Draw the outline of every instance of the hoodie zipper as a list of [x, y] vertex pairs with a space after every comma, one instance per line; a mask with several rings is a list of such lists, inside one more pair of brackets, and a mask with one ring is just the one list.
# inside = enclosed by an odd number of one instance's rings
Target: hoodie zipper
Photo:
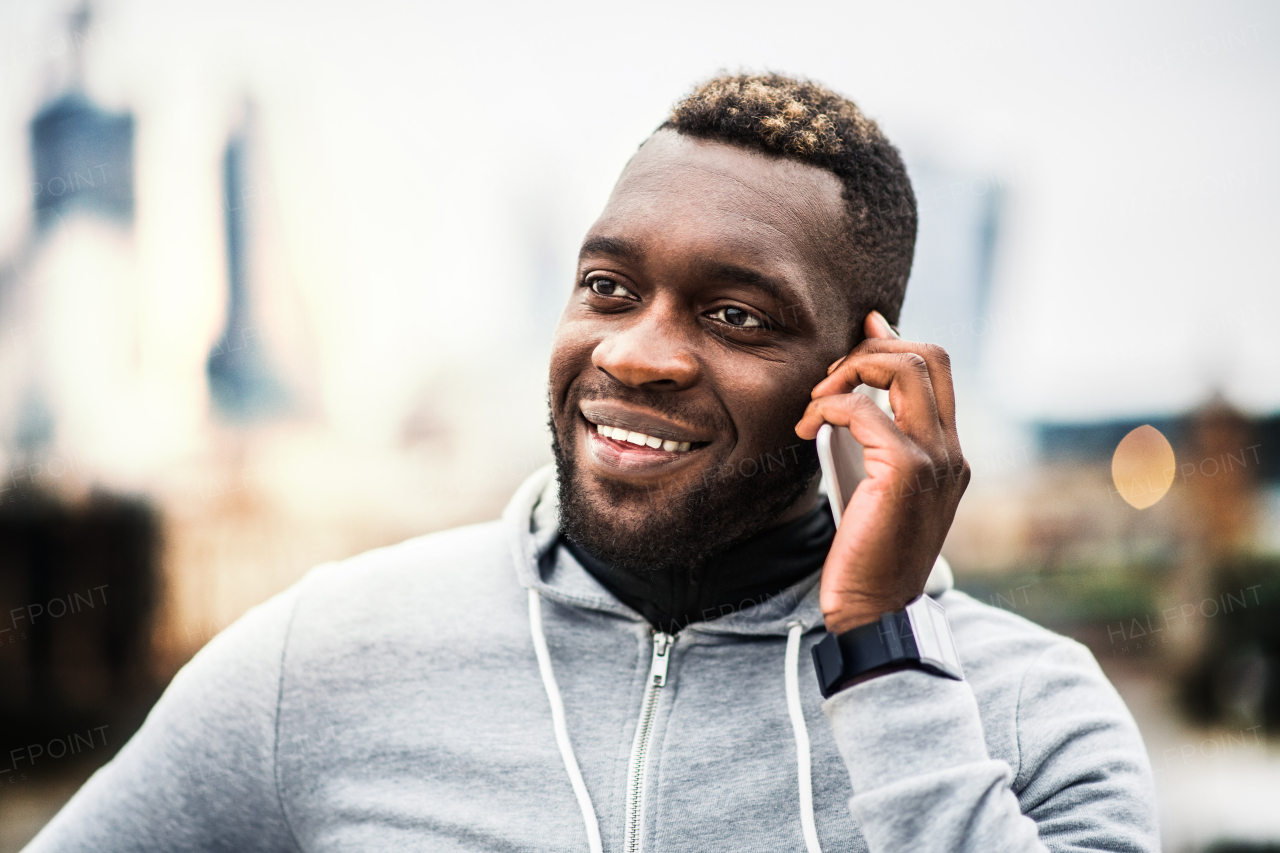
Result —
[[651, 667], [645, 691], [629, 764], [624, 849], [624, 853], [638, 853], [640, 847], [646, 774], [652, 729], [658, 702], [659, 691], [666, 683], [671, 649], [676, 637], [664, 632], [655, 632], [653, 636], [653, 649]]

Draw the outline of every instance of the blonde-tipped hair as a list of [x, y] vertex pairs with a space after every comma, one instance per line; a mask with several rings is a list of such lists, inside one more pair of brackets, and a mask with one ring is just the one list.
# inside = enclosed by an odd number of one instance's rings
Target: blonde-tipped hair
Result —
[[816, 83], [777, 74], [723, 75], [704, 81], [676, 105], [661, 129], [671, 129], [686, 135], [738, 145], [823, 168], [835, 174], [841, 181], [849, 219], [845, 225], [846, 245], [840, 248], [837, 269], [858, 317], [876, 308], [892, 322], [897, 320], [911, 267], [917, 227], [916, 203], [907, 172], [898, 151], [852, 101]]

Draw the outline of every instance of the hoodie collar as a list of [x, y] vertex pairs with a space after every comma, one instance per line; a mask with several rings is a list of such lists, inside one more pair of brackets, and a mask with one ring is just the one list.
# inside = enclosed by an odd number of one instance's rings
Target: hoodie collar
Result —
[[[508, 531], [512, 556], [521, 585], [567, 605], [610, 613], [639, 623], [645, 623], [640, 615], [620, 602], [591, 576], [566, 549], [555, 547], [559, 536], [558, 491], [554, 465], [548, 465], [535, 472], [519, 487], [503, 514], [503, 521]], [[691, 624], [682, 631], [713, 635], [786, 636], [791, 625], [799, 623], [805, 632], [822, 627], [824, 623], [818, 599], [820, 572], [816, 572], [760, 604], [714, 619]], [[935, 596], [952, 587], [951, 572], [944, 559], [940, 557], [926, 585], [925, 592]]]

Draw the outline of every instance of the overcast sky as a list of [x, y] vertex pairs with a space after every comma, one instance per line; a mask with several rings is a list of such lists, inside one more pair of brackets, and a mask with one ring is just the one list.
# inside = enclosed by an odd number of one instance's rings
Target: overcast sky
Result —
[[[217, 156], [245, 96], [258, 103], [270, 163], [271, 189], [292, 273], [329, 356], [328, 400], [391, 423], [420, 379], [458, 356], [489, 366], [514, 353], [540, 353], [568, 289], [575, 248], [628, 156], [693, 82], [723, 68], [772, 69], [814, 77], [855, 98], [916, 164], [933, 164], [969, 184], [917, 182], [924, 231], [961, 196], [997, 179], [1006, 190], [983, 372], [991, 401], [1016, 418], [1078, 420], [1184, 411], [1217, 389], [1251, 412], [1280, 410], [1280, 292], [1275, 261], [1280, 190], [1280, 7], [1266, 3], [825, 3], [465, 4], [366, 2], [356, 4], [102, 0], [86, 54], [90, 92], [101, 102], [138, 114], [139, 240], [155, 248], [145, 273], [170, 288], [218, 259], [218, 242], [191, 235], [217, 230]], [[4, 0], [0, 19], [0, 259], [10, 252], [27, 226], [25, 122], [55, 87], [48, 77], [65, 52], [58, 4]], [[190, 311], [216, 316], [208, 295], [195, 294]]]

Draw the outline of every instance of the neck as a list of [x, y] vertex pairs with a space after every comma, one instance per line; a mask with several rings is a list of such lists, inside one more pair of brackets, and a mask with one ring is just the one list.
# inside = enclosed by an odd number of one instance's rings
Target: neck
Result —
[[561, 542], [593, 577], [625, 604], [643, 615], [656, 629], [673, 633], [692, 623], [713, 619], [763, 602], [821, 569], [836, 528], [827, 505], [807, 495], [772, 525], [713, 558], [703, 566], [660, 572], [629, 572], [605, 562], [563, 537]]

